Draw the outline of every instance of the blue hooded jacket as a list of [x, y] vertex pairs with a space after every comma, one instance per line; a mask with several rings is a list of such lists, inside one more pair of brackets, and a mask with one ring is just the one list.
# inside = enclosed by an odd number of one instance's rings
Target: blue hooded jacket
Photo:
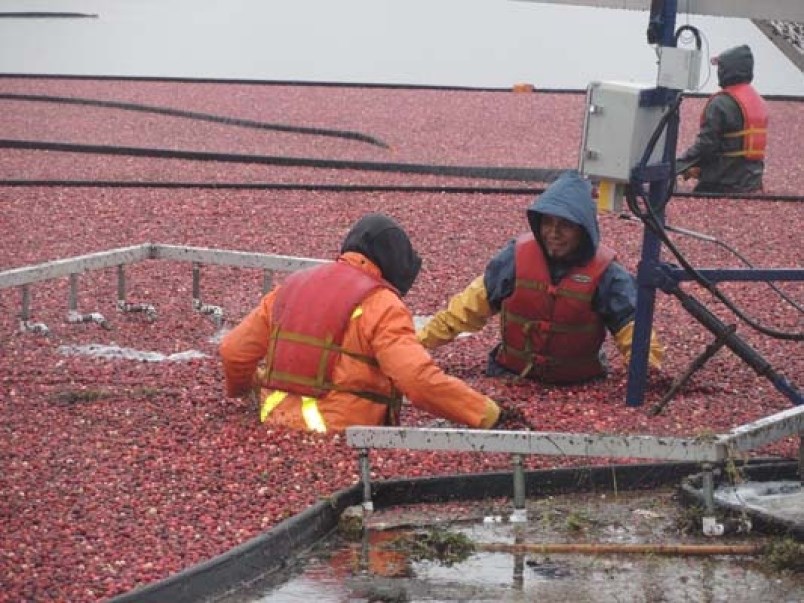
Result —
[[[582, 178], [577, 171], [571, 170], [562, 173], [527, 209], [527, 219], [534, 237], [544, 249], [539, 233], [539, 225], [542, 215], [551, 215], [566, 219], [582, 227], [585, 234], [584, 240], [576, 254], [566, 262], [547, 261], [553, 284], [557, 283], [572, 266], [584, 265], [593, 258], [600, 243], [600, 234], [597, 218], [597, 212], [590, 183]], [[635, 278], [618, 262], [613, 261], [604, 272], [592, 302], [594, 309], [600, 316], [607, 329], [614, 334], [634, 319], [637, 288]], [[511, 239], [487, 265], [484, 275], [484, 282], [490, 307], [499, 313], [503, 301], [513, 293], [515, 280], [515, 239]], [[498, 373], [492, 365], [496, 349], [490, 355], [489, 373], [494, 374]]]

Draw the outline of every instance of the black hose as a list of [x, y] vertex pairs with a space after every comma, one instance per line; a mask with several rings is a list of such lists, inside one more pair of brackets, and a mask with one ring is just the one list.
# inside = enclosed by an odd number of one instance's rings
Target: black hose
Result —
[[783, 340], [804, 341], [804, 333], [789, 333], [766, 327], [753, 320], [739, 309], [726, 295], [722, 293], [716, 285], [707, 279], [693, 266], [689, 262], [668, 236], [664, 227], [649, 201], [645, 200], [646, 212], [640, 211], [636, 198], [636, 194], [633, 188], [629, 184], [626, 188], [626, 197], [630, 210], [641, 219], [647, 228], [651, 230], [668, 249], [679, 262], [684, 269], [692, 276], [693, 280], [703, 287], [722, 303], [741, 320], [757, 331], [770, 337]]
[[350, 139], [368, 143], [384, 148], [389, 148], [386, 143], [375, 137], [360, 132], [297, 126], [284, 124], [268, 123], [175, 109], [134, 103], [72, 97], [5, 93], [0, 95], [0, 100], [58, 103], [121, 109], [125, 110], [152, 113], [175, 117], [186, 118], [249, 128]]
[[284, 166], [289, 167], [304, 167], [433, 175], [438, 175], [497, 180], [505, 180], [545, 182], [555, 180], [563, 170], [534, 168], [416, 164], [317, 159], [316, 158], [238, 154], [131, 147], [18, 140], [10, 139], [0, 139], [0, 148], [55, 151], [63, 152], [130, 156], [171, 159]]
[[487, 194], [518, 195], [537, 195], [544, 192], [545, 187], [498, 187], [431, 185], [395, 185], [373, 184], [358, 185], [354, 184], [291, 183], [231, 182], [166, 182], [77, 180], [0, 180], [0, 186], [19, 187], [58, 187], [81, 188], [148, 188], [181, 189], [222, 189], [245, 190], [289, 190], [343, 192], [389, 192], [412, 193]]
[[[756, 268], [748, 259], [731, 246], [715, 237], [682, 228], [675, 227], [665, 224], [664, 227], [666, 230], [694, 238], [703, 241], [713, 243], [725, 249], [734, 255], [748, 267], [752, 269]], [[788, 296], [772, 282], [768, 281], [767, 283], [778, 295], [781, 298], [801, 313], [804, 313], [804, 308], [794, 300]], [[619, 217], [626, 220], [636, 220], [638, 219], [627, 214], [621, 214]]]
[[[804, 340], [804, 333], [789, 333], [766, 327], [753, 320], [743, 312], [713, 283], [707, 279], [693, 266], [689, 262], [671, 240], [666, 231], [662, 212], [674, 193], [676, 176], [675, 169], [675, 156], [671, 160], [669, 184], [665, 197], [658, 205], [658, 211], [646, 197], [641, 183], [633, 178], [625, 187], [625, 198], [630, 209], [643, 223], [668, 249], [695, 281], [709, 292], [739, 318], [759, 332], [776, 339], [799, 341]], [[642, 173], [664, 128], [669, 124], [671, 119], [678, 119], [682, 96], [679, 92], [661, 117], [650, 137], [637, 169], [638, 174]], [[641, 211], [636, 197], [642, 197], [646, 211]]]

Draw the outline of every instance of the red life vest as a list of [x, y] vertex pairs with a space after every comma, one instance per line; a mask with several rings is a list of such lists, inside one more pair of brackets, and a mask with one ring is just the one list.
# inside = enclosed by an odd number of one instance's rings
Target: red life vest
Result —
[[577, 382], [604, 375], [606, 370], [599, 358], [599, 352], [606, 335], [604, 324], [592, 306], [593, 297], [604, 271], [615, 258], [615, 252], [601, 245], [593, 259], [585, 265], [573, 268], [555, 286], [551, 282], [548, 265], [541, 247], [530, 233], [519, 236], [516, 243], [516, 279], [513, 294], [502, 302], [501, 313], [502, 342], [495, 360], [502, 366], [525, 377], [536, 378], [546, 382]]
[[[728, 94], [740, 107], [743, 119], [743, 129], [724, 133], [726, 139], [741, 138], [742, 142], [736, 150], [723, 152], [723, 155], [733, 157], [744, 157], [750, 160], [763, 160], [765, 156], [767, 141], [768, 111], [766, 102], [748, 82], [725, 87], [711, 98], [709, 102], [719, 94]], [[703, 113], [701, 119], [701, 125], [705, 121]]]
[[[278, 292], [272, 311], [272, 328], [266, 360], [266, 380], [264, 387], [304, 396], [319, 397], [332, 390], [346, 391], [332, 382], [333, 367], [338, 357], [343, 353], [375, 367], [378, 361], [371, 356], [345, 350], [341, 346], [345, 332], [354, 311], [365, 297], [379, 288], [395, 289], [388, 283], [344, 262], [336, 262], [295, 273], [288, 277]], [[347, 390], [358, 396], [392, 406], [402, 397], [384, 395], [377, 392]], [[327, 311], [320, 311], [323, 305]]]

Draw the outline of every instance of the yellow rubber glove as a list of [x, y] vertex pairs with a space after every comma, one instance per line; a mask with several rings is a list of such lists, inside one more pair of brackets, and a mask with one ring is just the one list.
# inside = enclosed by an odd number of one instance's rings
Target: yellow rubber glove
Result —
[[[632, 345], [634, 326], [634, 321], [631, 321], [619, 330], [614, 336], [617, 348], [623, 356], [626, 366], [630, 362], [630, 358]], [[655, 331], [651, 331], [651, 335], [648, 359], [649, 365], [657, 369], [661, 369], [664, 353], [664, 348], [659, 342]]]
[[476, 332], [483, 328], [493, 313], [487, 299], [487, 295], [482, 276], [475, 279], [464, 291], [452, 297], [446, 309], [440, 311], [433, 316], [428, 323], [417, 332], [417, 338], [424, 347], [431, 349], [441, 346], [451, 341], [461, 333], [466, 332]]
[[499, 421], [501, 410], [498, 404], [490, 398], [487, 398], [487, 404], [485, 412], [485, 415], [478, 428], [483, 429], [491, 429]]

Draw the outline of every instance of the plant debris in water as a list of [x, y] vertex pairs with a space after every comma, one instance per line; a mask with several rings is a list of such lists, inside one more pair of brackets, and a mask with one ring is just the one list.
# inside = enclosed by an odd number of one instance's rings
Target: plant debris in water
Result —
[[427, 531], [417, 531], [400, 537], [391, 542], [389, 546], [395, 550], [405, 552], [412, 561], [437, 561], [443, 565], [448, 566], [465, 561], [475, 550], [475, 544], [469, 537], [463, 534], [450, 532], [440, 528]]
[[779, 540], [772, 541], [766, 546], [763, 557], [767, 563], [775, 570], [791, 570], [795, 572], [804, 572], [804, 544], [797, 542], [793, 537], [786, 537]]
[[349, 507], [340, 515], [337, 528], [340, 535], [347, 541], [359, 541], [363, 533], [363, 529], [364, 525], [362, 511], [359, 507]]

